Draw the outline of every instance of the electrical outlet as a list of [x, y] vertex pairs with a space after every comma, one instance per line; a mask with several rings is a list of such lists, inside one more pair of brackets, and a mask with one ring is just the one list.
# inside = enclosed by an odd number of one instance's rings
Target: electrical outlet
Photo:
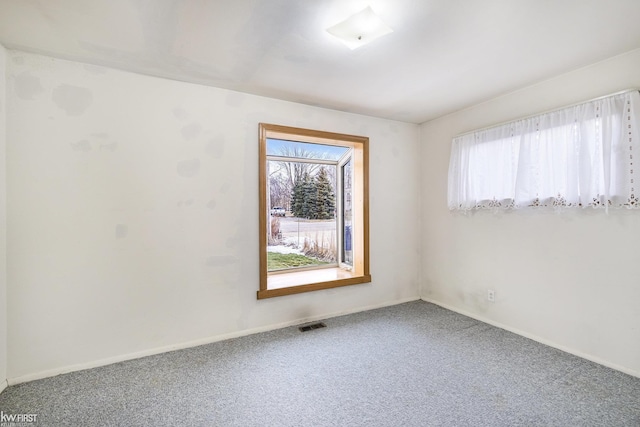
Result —
[[495, 291], [491, 289], [488, 289], [487, 292], [487, 301], [491, 302], [495, 302]]

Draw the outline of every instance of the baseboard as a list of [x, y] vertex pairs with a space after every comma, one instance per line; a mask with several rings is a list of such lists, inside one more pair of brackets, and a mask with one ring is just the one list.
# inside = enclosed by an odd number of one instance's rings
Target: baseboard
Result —
[[195, 347], [225, 340], [283, 328], [309, 322], [326, 319], [405, 303], [420, 300], [419, 296], [346, 310], [316, 316], [301, 318], [286, 322], [224, 334], [168, 346], [159, 347], [139, 352], [131, 353], [84, 363], [71, 365], [30, 374], [8, 379], [6, 382], [9, 386], [36, 380], [55, 376], [67, 373], [100, 367], [124, 361], [131, 360], [163, 353]]
[[527, 338], [540, 343], [593, 362], [629, 375], [640, 378], [640, 371], [636, 371], [607, 361], [594, 356], [559, 344], [541, 337], [503, 324], [473, 313], [467, 312], [466, 311], [442, 302], [436, 300], [425, 298], [421, 298], [423, 301], [432, 303], [446, 309], [505, 330]]
[[4, 381], [0, 381], [0, 393], [2, 393], [8, 386], [8, 380], [2, 380]]

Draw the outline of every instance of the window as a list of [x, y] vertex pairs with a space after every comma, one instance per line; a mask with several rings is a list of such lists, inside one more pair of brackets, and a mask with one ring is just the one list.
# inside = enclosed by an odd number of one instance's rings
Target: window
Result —
[[260, 280], [259, 299], [370, 282], [368, 235], [368, 138], [334, 133], [267, 124], [259, 124], [260, 224]]
[[453, 141], [449, 169], [448, 205], [451, 210], [541, 207], [618, 207], [637, 208], [639, 204], [634, 179], [634, 157], [640, 154], [639, 128], [640, 124], [640, 95], [637, 90], [610, 96], [502, 125], [458, 136]]

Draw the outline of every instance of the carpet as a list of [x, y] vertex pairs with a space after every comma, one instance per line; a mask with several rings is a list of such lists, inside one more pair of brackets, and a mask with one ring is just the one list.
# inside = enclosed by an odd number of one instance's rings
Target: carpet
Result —
[[423, 301], [418, 301], [324, 320], [326, 327], [303, 332], [291, 327], [12, 386], [0, 394], [0, 410], [7, 414], [38, 414], [36, 426], [370, 426], [640, 426], [640, 379], [599, 365]]

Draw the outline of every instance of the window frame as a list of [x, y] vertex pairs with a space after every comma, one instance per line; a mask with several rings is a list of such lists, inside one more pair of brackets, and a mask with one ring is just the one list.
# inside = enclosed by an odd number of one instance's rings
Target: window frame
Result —
[[346, 202], [345, 197], [345, 178], [344, 173], [346, 165], [351, 163], [350, 168], [351, 175], [352, 175], [350, 183], [353, 182], [353, 172], [352, 167], [353, 155], [350, 153], [346, 153], [342, 158], [338, 160], [336, 173], [337, 183], [337, 187], [341, 190], [337, 198], [336, 208], [337, 224], [337, 251], [338, 249], [337, 259], [338, 265], [342, 268], [353, 268], [353, 259], [350, 264], [346, 262], [345, 235], [346, 234], [345, 227], [345, 206]]
[[[259, 123], [259, 269], [260, 277], [257, 298], [262, 299], [371, 282], [369, 255], [369, 184], [368, 171], [369, 157], [368, 148], [369, 138], [366, 137], [263, 123]], [[352, 148], [353, 177], [358, 178], [354, 185], [354, 205], [357, 197], [357, 207], [354, 220], [354, 228], [357, 227], [357, 235], [352, 243], [354, 250], [353, 268], [345, 268], [339, 264], [333, 268], [322, 267], [299, 270], [268, 272], [267, 263], [267, 239], [269, 214], [268, 205], [268, 171], [267, 138], [346, 147]], [[339, 260], [342, 246], [337, 246]], [[342, 244], [338, 238], [338, 245]]]

